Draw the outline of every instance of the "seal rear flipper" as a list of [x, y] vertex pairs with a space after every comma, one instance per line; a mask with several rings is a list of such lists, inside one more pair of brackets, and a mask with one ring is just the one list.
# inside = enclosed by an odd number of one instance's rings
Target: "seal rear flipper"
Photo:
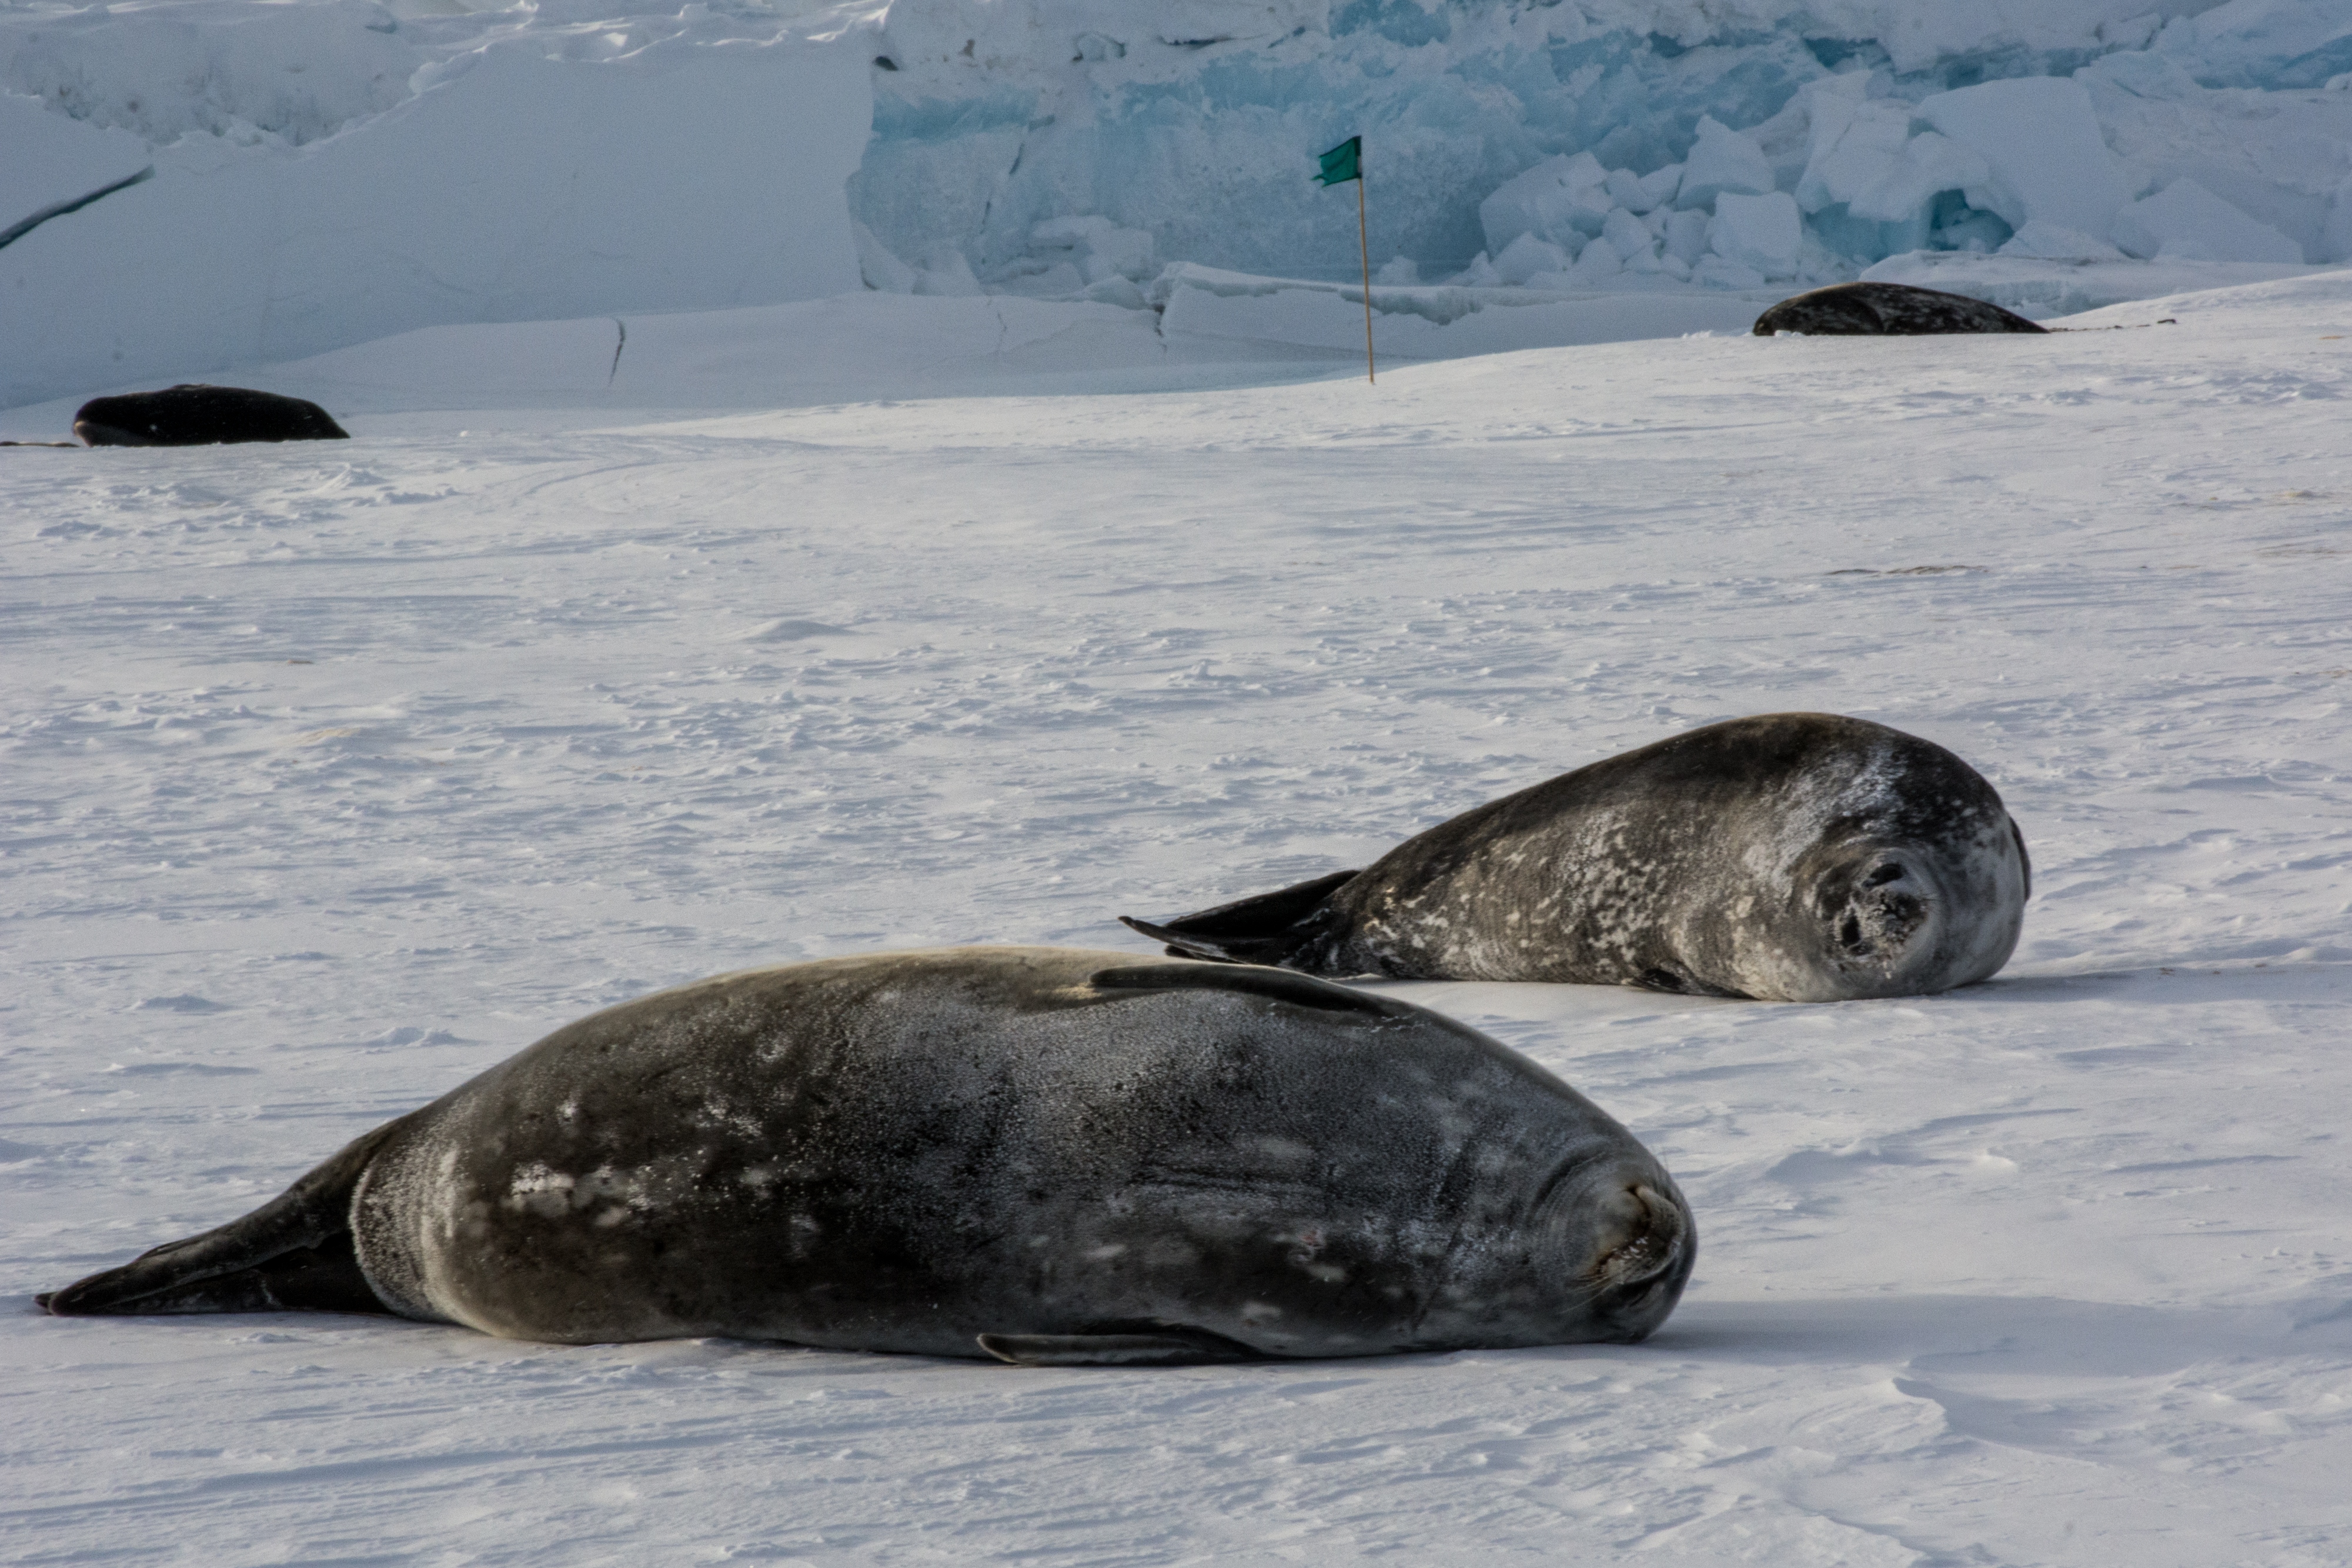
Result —
[[1270, 1359], [1239, 1343], [1207, 1331], [1181, 1327], [1155, 1327], [1145, 1332], [1084, 1334], [979, 1334], [976, 1341], [988, 1354], [1008, 1364], [1028, 1366], [1160, 1365], [1173, 1366], [1256, 1361]]
[[1318, 919], [1329, 896], [1360, 873], [1349, 870], [1192, 914], [1156, 925], [1121, 915], [1121, 923], [1143, 935], [1167, 944], [1171, 955], [1214, 961], [1286, 965], [1321, 934]]
[[257, 1210], [213, 1230], [153, 1249], [128, 1264], [89, 1277], [35, 1301], [53, 1315], [137, 1315], [294, 1310], [391, 1312], [364, 1280], [348, 1224], [351, 1200], [360, 1176], [381, 1144], [402, 1123], [395, 1121], [360, 1138]]

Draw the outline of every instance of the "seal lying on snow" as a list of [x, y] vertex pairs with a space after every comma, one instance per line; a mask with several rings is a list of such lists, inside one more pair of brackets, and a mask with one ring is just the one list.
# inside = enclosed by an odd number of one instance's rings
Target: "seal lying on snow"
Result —
[[103, 397], [88, 402], [76, 412], [73, 433], [89, 445], [176, 445], [350, 438], [347, 434], [318, 403], [251, 389], [186, 383], [160, 391]]
[[2048, 329], [1995, 305], [1966, 296], [1891, 283], [1856, 282], [1827, 287], [1795, 296], [1771, 306], [1754, 322], [1753, 334], [1769, 337], [1780, 332], [1808, 335], [1929, 335], [1986, 333], [2044, 333]]
[[569, 1025], [439, 1100], [362, 1137], [251, 1215], [40, 1299], [58, 1315], [290, 1310], [384, 1311], [517, 1338], [578, 1343], [718, 1335], [1042, 1364], [1171, 1363], [1643, 1339], [1672, 1311], [1694, 1263], [1695, 1227], [1671, 1177], [1622, 1127], [1559, 1081], [1478, 1032], [1409, 1005], [1284, 972], [1015, 946], [898, 953], [746, 971], [642, 998]]
[[1126, 925], [1185, 956], [1276, 965], [1320, 975], [1628, 984], [1669, 991], [1806, 1002], [1927, 993], [1988, 978], [2007, 960], [2017, 940], [2031, 873], [2022, 838], [1991, 786], [1948, 750], [1881, 725], [1832, 715], [1783, 713], [1713, 725], [1605, 760], [1462, 814], [1408, 841], [1373, 864], [1156, 925], [1125, 918]]

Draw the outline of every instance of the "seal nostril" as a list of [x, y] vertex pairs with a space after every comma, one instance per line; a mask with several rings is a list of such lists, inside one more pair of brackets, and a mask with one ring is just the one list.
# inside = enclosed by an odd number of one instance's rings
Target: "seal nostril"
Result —
[[1863, 945], [1863, 936], [1858, 916], [1849, 913], [1839, 928], [1839, 938], [1842, 944], [1851, 949], [1859, 949]]
[[1864, 887], [1877, 887], [1902, 878], [1906, 874], [1903, 866], [1890, 863], [1883, 865], [1871, 873], [1863, 882]]

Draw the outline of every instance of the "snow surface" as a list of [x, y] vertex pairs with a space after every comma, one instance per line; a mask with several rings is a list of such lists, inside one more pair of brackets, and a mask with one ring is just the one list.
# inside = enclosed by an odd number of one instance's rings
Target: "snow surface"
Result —
[[[1, 1340], [0, 1525], [15, 1561], [205, 1563], [1581, 1563], [2317, 1564], [2352, 1561], [2352, 1151], [2346, 1144], [2352, 858], [2352, 465], [2342, 442], [2352, 277], [2336, 272], [2114, 308], [2054, 336], [1874, 340], [1705, 335], [1393, 366], [1367, 387], [1340, 350], [1157, 330], [1115, 305], [883, 295], [696, 317], [426, 329], [254, 377], [327, 393], [348, 444], [0, 452], [0, 775], [6, 814], [0, 1041]], [[1867, 715], [1956, 747], [2005, 792], [2034, 851], [2035, 893], [2017, 960], [1992, 984], [1921, 1000], [1782, 1007], [1562, 986], [1396, 987], [1532, 1054], [1627, 1121], [1683, 1181], [1704, 1236], [1691, 1293], [1653, 1343], [1237, 1369], [1039, 1372], [713, 1342], [564, 1349], [333, 1316], [47, 1320], [29, 1294], [248, 1209], [336, 1146], [586, 1010], [746, 964], [943, 942], [1135, 945], [1111, 917], [1186, 910], [1349, 864], [1496, 794], [1696, 724], [1788, 707]], [[0, 437], [53, 437], [71, 402], [0, 413]]]

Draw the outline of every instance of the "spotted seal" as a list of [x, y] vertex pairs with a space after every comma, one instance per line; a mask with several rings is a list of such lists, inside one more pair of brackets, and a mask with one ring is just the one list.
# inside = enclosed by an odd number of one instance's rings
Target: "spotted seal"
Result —
[[1754, 322], [1753, 334], [1769, 337], [1782, 332], [1808, 335], [1932, 335], [1992, 333], [2045, 333], [2046, 328], [1993, 304], [1967, 296], [1888, 282], [1854, 282], [1826, 287], [1789, 298], [1770, 307]]
[[62, 1315], [314, 1309], [384, 1312], [517, 1338], [575, 1343], [713, 1335], [1039, 1364], [1150, 1364], [1641, 1340], [1671, 1312], [1693, 1266], [1696, 1228], [1672, 1178], [1621, 1125], [1559, 1080], [1487, 1037], [1423, 1009], [1287, 972], [1051, 948], [987, 947], [896, 953], [745, 971], [658, 994], [573, 1022], [432, 1103], [365, 1134], [251, 1214], [40, 1299]]
[[72, 429], [89, 445], [184, 445], [349, 438], [348, 434], [316, 402], [257, 390], [185, 382], [162, 391], [115, 395], [90, 400], [76, 411]]
[[1624, 984], [1667, 991], [1793, 1001], [1822, 1001], [1933, 992], [1990, 977], [2017, 942], [2031, 872], [2022, 837], [1991, 785], [1949, 750], [1881, 725], [1835, 715], [1795, 713], [1753, 716], [1701, 727], [1582, 768], [1466, 812], [1409, 840], [1373, 864], [1158, 924], [1126, 918], [1126, 925], [1186, 956], [1276, 965], [1318, 975]]

